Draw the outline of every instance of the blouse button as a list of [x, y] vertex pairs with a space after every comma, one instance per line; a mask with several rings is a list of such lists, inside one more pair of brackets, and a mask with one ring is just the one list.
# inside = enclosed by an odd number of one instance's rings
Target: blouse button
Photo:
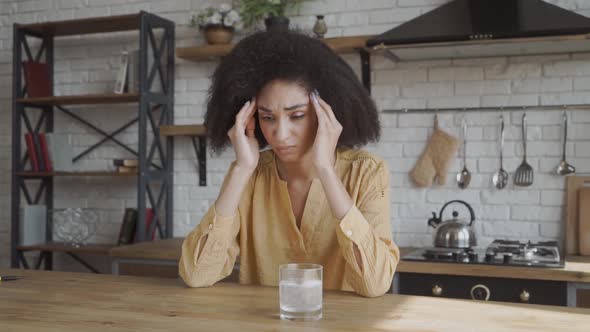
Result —
[[346, 235], [350, 237], [350, 235], [351, 237], [353, 233], [352, 230], [347, 230], [346, 233]]
[[208, 225], [209, 230], [212, 230], [213, 229], [213, 225], [211, 224]]

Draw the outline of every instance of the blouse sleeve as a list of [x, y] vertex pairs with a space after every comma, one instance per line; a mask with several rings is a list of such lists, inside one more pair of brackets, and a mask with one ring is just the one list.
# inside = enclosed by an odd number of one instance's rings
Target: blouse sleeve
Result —
[[[391, 286], [397, 264], [400, 256], [398, 247], [393, 243], [390, 220], [390, 201], [389, 172], [385, 162], [371, 163], [365, 171], [366, 177], [361, 184], [358, 199], [342, 219], [338, 220], [337, 237], [342, 253], [347, 263], [345, 269], [345, 279], [358, 294], [368, 297], [380, 296], [386, 293]], [[354, 246], [358, 247], [362, 261], [358, 263], [354, 251]]]
[[[183, 242], [181, 257], [179, 263], [179, 274], [186, 284], [191, 287], [207, 287], [230, 275], [233, 269], [235, 262], [240, 250], [239, 247], [238, 237], [240, 229], [240, 209], [238, 208], [236, 214], [230, 217], [222, 217], [218, 216], [215, 210], [215, 204], [212, 204], [208, 211], [194, 230], [189, 233]], [[205, 242], [202, 248], [201, 252], [198, 251], [203, 241]], [[227, 174], [222, 187], [226, 186]], [[228, 172], [228, 174], [232, 171], [233, 163]]]

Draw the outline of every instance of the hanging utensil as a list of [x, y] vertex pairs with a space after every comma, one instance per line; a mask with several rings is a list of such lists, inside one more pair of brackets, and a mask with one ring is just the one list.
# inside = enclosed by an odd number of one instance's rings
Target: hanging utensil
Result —
[[523, 156], [523, 160], [521, 164], [517, 169], [514, 175], [514, 184], [518, 186], [529, 186], [533, 184], [534, 177], [534, 173], [533, 169], [530, 164], [529, 165], [526, 158], [527, 150], [527, 141], [526, 118], [526, 113], [524, 113], [522, 119], [522, 132], [523, 148], [524, 152]]
[[471, 175], [469, 171], [467, 170], [466, 165], [466, 151], [467, 129], [467, 124], [464, 117], [462, 121], [463, 133], [463, 141], [464, 145], [463, 150], [463, 167], [462, 171], [459, 172], [456, 177], [458, 185], [459, 188], [463, 189], [467, 188], [469, 184], [471, 179]]
[[503, 168], [503, 157], [504, 135], [504, 120], [502, 114], [500, 117], [500, 155], [500, 167], [498, 171], [494, 174], [492, 179], [494, 186], [498, 189], [504, 189], [507, 184], [509, 176], [507, 172]]
[[559, 164], [556, 169], [556, 173], [559, 175], [565, 175], [573, 173], [575, 173], [575, 167], [566, 162], [566, 154], [567, 132], [567, 125], [568, 123], [567, 114], [564, 110], [563, 115], [563, 131], [564, 135], [563, 139], [562, 158], [561, 162]]

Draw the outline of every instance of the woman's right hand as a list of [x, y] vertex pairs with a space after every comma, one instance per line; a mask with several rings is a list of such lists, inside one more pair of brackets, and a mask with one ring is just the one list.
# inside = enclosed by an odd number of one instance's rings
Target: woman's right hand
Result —
[[228, 131], [228, 134], [236, 155], [236, 166], [252, 171], [256, 168], [259, 158], [259, 145], [255, 135], [255, 120], [254, 115], [256, 108], [256, 102], [255, 98], [253, 98], [244, 104], [244, 105], [237, 114], [234, 126]]

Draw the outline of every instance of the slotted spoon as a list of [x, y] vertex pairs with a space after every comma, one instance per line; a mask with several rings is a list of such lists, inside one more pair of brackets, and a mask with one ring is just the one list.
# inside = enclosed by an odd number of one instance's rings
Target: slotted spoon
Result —
[[533, 184], [534, 176], [534, 172], [532, 166], [528, 163], [526, 158], [527, 152], [527, 141], [526, 118], [526, 113], [524, 113], [522, 119], [522, 129], [523, 151], [523, 161], [517, 169], [514, 175], [514, 184], [517, 186], [529, 186]]

